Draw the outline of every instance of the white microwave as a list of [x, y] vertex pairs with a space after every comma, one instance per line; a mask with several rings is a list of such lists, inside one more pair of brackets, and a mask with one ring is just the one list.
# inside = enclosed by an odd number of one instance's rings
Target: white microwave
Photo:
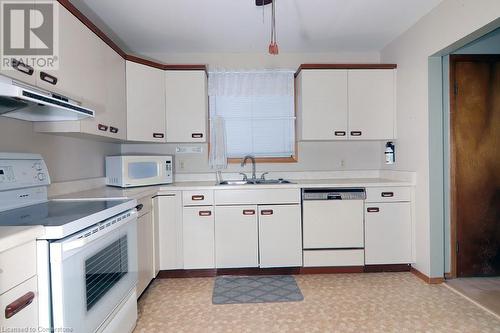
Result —
[[172, 156], [145, 156], [124, 155], [120, 156], [106, 156], [106, 184], [111, 186], [124, 187], [122, 188], [132, 187], [154, 185], [173, 183], [173, 165]]

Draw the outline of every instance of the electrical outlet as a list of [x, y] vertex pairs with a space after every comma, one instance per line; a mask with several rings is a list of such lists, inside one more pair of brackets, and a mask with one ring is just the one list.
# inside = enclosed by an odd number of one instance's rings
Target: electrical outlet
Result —
[[179, 168], [180, 170], [184, 170], [185, 168], [185, 161], [183, 160], [179, 160]]
[[344, 159], [343, 158], [340, 162], [340, 167], [343, 168], [345, 167], [345, 163], [346, 164]]

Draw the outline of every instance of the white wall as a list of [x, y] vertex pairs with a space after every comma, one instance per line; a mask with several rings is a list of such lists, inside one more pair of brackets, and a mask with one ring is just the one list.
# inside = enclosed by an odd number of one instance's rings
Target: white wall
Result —
[[104, 156], [120, 153], [120, 145], [116, 144], [99, 142], [91, 140], [37, 133], [32, 131], [32, 123], [0, 116], [0, 152], [15, 152], [38, 153], [42, 154], [47, 164], [52, 182], [57, 182], [89, 178], [100, 177], [104, 177]]
[[500, 17], [500, 0], [445, 0], [427, 15], [420, 20], [407, 31], [383, 49], [381, 53], [381, 62], [393, 62], [398, 64], [397, 99], [398, 118], [397, 123], [398, 141], [397, 139], [398, 150], [397, 163], [391, 168], [417, 172], [416, 205], [416, 268], [429, 276], [442, 276], [442, 270], [437, 272], [431, 271], [431, 262], [435, 256], [443, 257], [443, 246], [440, 252], [431, 252], [431, 245], [429, 199], [429, 82], [428, 64], [429, 57], [445, 49], [456, 49], [457, 43], [462, 45], [489, 31], [484, 31], [484, 26], [489, 25], [486, 29], [492, 29], [498, 22], [493, 22]]
[[[297, 69], [300, 64], [305, 63], [379, 63], [379, 56], [378, 52], [370, 53], [341, 53], [281, 54], [277, 56], [268, 55], [264, 52], [257, 54], [147, 54], [144, 55], [158, 61], [172, 64], [179, 63], [197, 63], [208, 64], [210, 69], [219, 68], [244, 70], [259, 69]], [[378, 142], [304, 142], [299, 144], [298, 151], [299, 163], [259, 164], [258, 171], [308, 171], [380, 169], [383, 157], [382, 145]], [[176, 155], [175, 171], [179, 173], [200, 173], [213, 171], [208, 166], [207, 144], [202, 144], [203, 154]], [[127, 144], [122, 146], [122, 153], [139, 153], [174, 154], [176, 145], [172, 144]], [[244, 171], [238, 164], [232, 164], [227, 171], [234, 172]], [[248, 166], [246, 171], [251, 170]]]

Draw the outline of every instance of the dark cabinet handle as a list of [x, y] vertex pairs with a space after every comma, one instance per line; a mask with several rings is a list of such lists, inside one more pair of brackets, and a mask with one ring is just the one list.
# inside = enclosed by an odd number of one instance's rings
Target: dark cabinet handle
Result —
[[98, 124], [98, 129], [101, 131], [106, 131], [108, 130], [108, 126], [103, 124]]
[[203, 138], [203, 133], [192, 133], [192, 138]]
[[40, 72], [40, 79], [53, 85], [56, 85], [58, 81], [57, 77], [50, 75], [44, 72]]
[[210, 211], [199, 211], [199, 216], [204, 216], [202, 217], [211, 216], [212, 214], [212, 212]]
[[346, 134], [346, 132], [344, 131], [335, 131], [334, 134], [336, 136], [345, 136]]
[[115, 127], [111, 126], [110, 125], [109, 129], [111, 133], [118, 133], [119, 129]]
[[381, 195], [381, 197], [392, 197], [394, 196], [394, 192], [382, 192]]
[[255, 210], [243, 210], [243, 215], [255, 215]]
[[263, 210], [261, 211], [261, 215], [273, 215], [274, 211], [273, 213], [273, 210], [269, 209], [270, 210]]
[[378, 212], [381, 210], [377, 207], [368, 207], [367, 210], [368, 213], [373, 213]]
[[139, 204], [135, 207], [137, 211], [141, 211], [143, 209], [144, 205], [143, 204]]
[[350, 134], [352, 136], [360, 136], [362, 135], [362, 131], [351, 131]]
[[164, 133], [153, 133], [153, 138], [164, 138]]
[[199, 201], [204, 200], [204, 195], [194, 195], [191, 197], [192, 201]]
[[13, 316], [32, 303], [34, 299], [35, 295], [35, 293], [30, 291], [13, 302], [7, 305], [5, 309], [5, 318], [8, 319], [12, 317]]
[[30, 76], [34, 73], [34, 68], [30, 66], [25, 64], [22, 62], [15, 59], [12, 59], [11, 62], [12, 67], [17, 70], [27, 75], [31, 75]]

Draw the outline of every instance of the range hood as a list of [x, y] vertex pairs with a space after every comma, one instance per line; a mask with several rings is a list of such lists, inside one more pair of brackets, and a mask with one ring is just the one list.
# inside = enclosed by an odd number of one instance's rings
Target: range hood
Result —
[[77, 102], [60, 95], [55, 94], [27, 85], [4, 76], [0, 76], [0, 115], [13, 118], [29, 121], [60, 121], [79, 120], [90, 117], [94, 117], [94, 111], [83, 107]]

